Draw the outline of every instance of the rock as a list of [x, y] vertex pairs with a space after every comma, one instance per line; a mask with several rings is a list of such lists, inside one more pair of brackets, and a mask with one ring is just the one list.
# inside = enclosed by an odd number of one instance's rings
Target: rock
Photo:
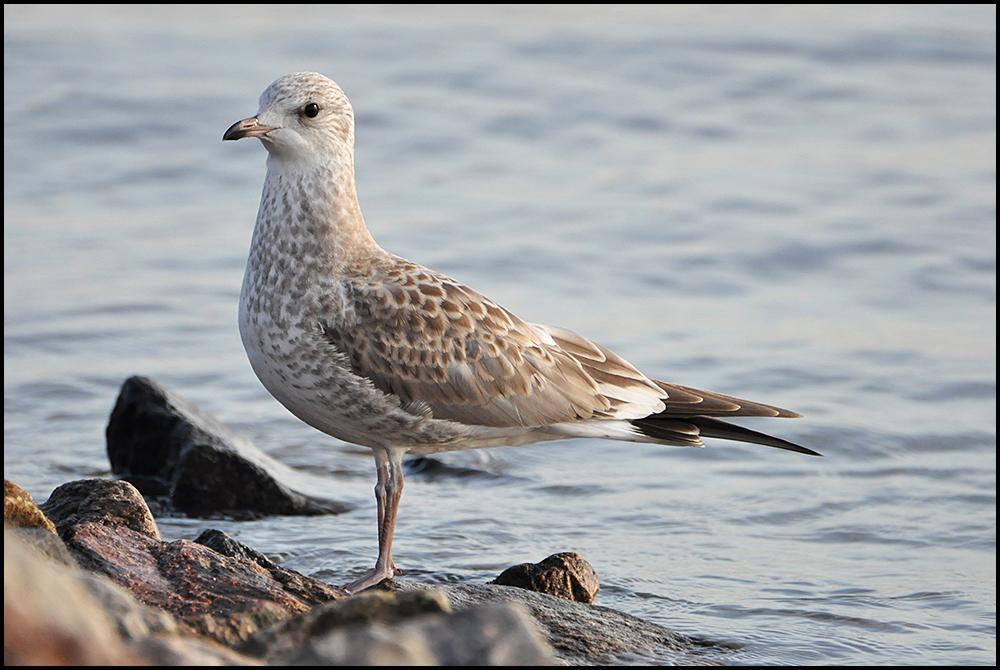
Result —
[[65, 566], [58, 566], [25, 545], [13, 534], [4, 532], [4, 665], [111, 665], [140, 664], [144, 661], [124, 644], [105, 615], [100, 605]]
[[[143, 498], [131, 484], [121, 481], [93, 479], [72, 482], [58, 487], [43, 505], [56, 522], [53, 527], [67, 535], [78, 523], [97, 523], [112, 528], [128, 528], [154, 539], [160, 539], [159, 530]], [[98, 602], [122, 639], [134, 640], [156, 633], [177, 634], [178, 629], [172, 617], [162, 611], [141, 605], [127, 592], [104, 576], [80, 572], [75, 577]], [[78, 566], [77, 560], [57, 535], [37, 529], [16, 529], [11, 534], [40, 553], [75, 571]]]
[[205, 516], [215, 513], [240, 514], [321, 514], [346, 512], [352, 505], [328, 499], [323, 492], [335, 488], [335, 482], [297, 471], [270, 457], [248, 440], [170, 390], [147, 378], [134, 376], [124, 382], [106, 429], [107, 449], [113, 473], [129, 480], [149, 495], [168, 495], [175, 508], [190, 515]]
[[222, 555], [244, 561], [251, 561], [271, 572], [284, 570], [269, 559], [263, 554], [242, 543], [235, 540], [223, 532], [215, 529], [209, 529], [202, 532], [194, 541], [213, 550]]
[[221, 531], [212, 529], [202, 532], [194, 542], [211, 549], [221, 555], [235, 560], [244, 565], [254, 564], [265, 571], [276, 584], [280, 585], [288, 593], [310, 606], [347, 597], [349, 594], [341, 588], [283, 567], [266, 558], [263, 554], [231, 538]]
[[4, 478], [4, 521], [12, 527], [17, 528], [40, 528], [56, 534], [55, 526], [36, 505], [30, 495], [25, 490]]
[[537, 564], [524, 563], [509, 568], [499, 575], [493, 583], [500, 585], [506, 585], [549, 594], [557, 597], [584, 603], [592, 603], [600, 589], [599, 581], [593, 567], [577, 553], [571, 552], [553, 554]]
[[[476, 606], [457, 613], [443, 612], [428, 614], [391, 623], [378, 622], [334, 627], [326, 630], [315, 630], [294, 645], [277, 645], [267, 651], [265, 659], [272, 663], [299, 665], [552, 665], [554, 660], [551, 650], [539, 634], [526, 610], [521, 606], [502, 603]], [[348, 599], [365, 599], [368, 605], [380, 601], [376, 592]]]
[[226, 666], [265, 665], [262, 661], [248, 657], [208, 639], [195, 637], [178, 637], [150, 636], [137, 641], [131, 645], [133, 650], [144, 657], [150, 665], [163, 666]]
[[50, 531], [39, 528], [13, 528], [5, 529], [12, 537], [16, 537], [22, 544], [31, 548], [41, 555], [55, 562], [67, 567], [76, 568], [78, 563], [59, 537]]
[[[206, 532], [201, 536], [221, 551], [190, 541], [163, 542], [143, 498], [129, 482], [93, 479], [71, 482], [56, 489], [42, 508], [51, 514], [68, 550], [83, 569], [106, 576], [136, 597], [141, 602], [172, 614], [185, 630], [194, 631], [230, 645], [244, 640], [253, 632], [312, 606], [347, 595], [343, 590], [282, 567], [218, 531]], [[151, 632], [161, 629], [147, 620], [145, 625]], [[139, 626], [133, 616], [127, 626]]]
[[4, 657], [5, 665], [33, 664], [150, 665], [259, 665], [260, 662], [202, 638], [178, 636], [177, 626], [167, 613], [141, 605], [127, 592], [103, 577], [50, 561], [22, 542], [22, 530], [4, 532]]
[[[424, 638], [436, 665], [522, 665], [526, 666], [555, 665], [555, 660], [551, 648], [539, 633], [527, 609], [520, 605], [509, 603], [493, 603], [468, 608], [451, 614], [425, 618], [401, 625], [390, 631], [391, 639], [404, 640], [414, 635]], [[329, 639], [320, 647], [326, 650], [334, 646]], [[345, 639], [348, 632], [344, 631], [340, 636]]]
[[189, 629], [230, 646], [241, 642], [258, 629], [307, 610], [314, 605], [344, 596], [343, 591], [319, 581], [277, 566], [269, 570], [250, 560], [226, 557], [202, 545], [184, 540], [169, 542], [158, 541], [125, 528], [113, 528], [93, 522], [74, 526], [65, 536], [66, 543], [83, 568], [106, 575], [133, 594], [142, 602], [166, 610]]
[[[96, 577], [79, 580], [75, 588], [87, 594], [88, 607], [102, 611], [95, 625], [111, 629], [112, 636], [60, 623], [59, 612], [10, 619], [13, 632], [35, 642], [33, 626], [55, 640], [67, 630], [95, 637], [105, 652], [44, 651], [41, 661], [85, 662], [119, 653], [122, 639], [132, 640], [132, 652], [153, 663], [248, 663], [247, 658], [217, 647], [213, 641], [275, 663], [485, 664], [490, 663], [545, 664], [555, 659], [568, 664], [707, 664], [725, 662], [730, 646], [692, 638], [620, 612], [523, 589], [493, 584], [437, 585], [432, 588], [397, 578], [351, 598], [333, 586], [278, 566], [267, 557], [218, 531], [204, 531], [197, 542], [157, 540], [145, 519], [148, 509], [127, 483], [102, 480], [85, 480], [60, 487], [50, 500], [53, 517], [74, 561], [49, 547], [45, 550], [112, 580], [121, 590]], [[7, 653], [14, 661], [35, 662], [38, 650], [15, 641]], [[46, 537], [49, 543], [60, 542], [51, 532], [34, 529], [7, 530], [6, 536]], [[564, 556], [539, 564], [586, 565], [578, 556]], [[108, 493], [114, 500], [101, 504], [99, 492]], [[69, 614], [80, 609], [68, 601]], [[13, 537], [4, 547], [21, 542]], [[89, 614], [72, 615], [89, 621]]]
[[[518, 603], [526, 607], [542, 636], [551, 646], [558, 661], [574, 665], [640, 664], [645, 665], [707, 665], [725, 662], [732, 645], [703, 640], [679, 634], [663, 627], [606, 607], [585, 604], [514, 587], [490, 584], [433, 585], [434, 589], [444, 591], [458, 619], [471, 609], [485, 603]], [[426, 589], [425, 585], [397, 578], [381, 585], [394, 591], [408, 591]]]
[[77, 577], [86, 589], [97, 601], [121, 638], [126, 641], [140, 640], [152, 635], [179, 635], [179, 629], [173, 617], [163, 610], [144, 605], [136, 600], [131, 593], [116, 584], [105, 576], [78, 571]]
[[126, 481], [99, 479], [71, 481], [56, 488], [41, 508], [53, 521], [60, 536], [64, 537], [71, 528], [80, 523], [98, 523], [114, 528], [120, 527], [129, 529], [157, 540], [161, 539], [158, 527], [143, 497], [135, 487]]
[[266, 657], [273, 662], [277, 662], [297, 653], [310, 640], [321, 637], [335, 629], [357, 624], [388, 623], [427, 614], [451, 612], [447, 598], [442, 592], [432, 590], [395, 593], [381, 590], [372, 589], [353, 596], [319, 605], [302, 614], [291, 617], [273, 626], [257, 631], [239, 648], [243, 653], [259, 657]]

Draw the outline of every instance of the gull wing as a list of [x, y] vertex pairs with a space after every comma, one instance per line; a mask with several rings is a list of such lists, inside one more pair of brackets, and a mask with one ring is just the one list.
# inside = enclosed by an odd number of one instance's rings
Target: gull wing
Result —
[[426, 403], [435, 417], [473, 425], [499, 427], [537, 427], [582, 420], [643, 417], [663, 410], [664, 390], [614, 353], [566, 330], [530, 325], [486, 297], [446, 276], [391, 255], [346, 274], [343, 316], [320, 323], [321, 337], [347, 357], [355, 374], [370, 379], [377, 388], [398, 397], [402, 403]]

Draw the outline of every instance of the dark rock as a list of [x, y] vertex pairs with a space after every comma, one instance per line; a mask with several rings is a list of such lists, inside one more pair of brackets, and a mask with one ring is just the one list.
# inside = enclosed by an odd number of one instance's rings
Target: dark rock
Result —
[[600, 589], [599, 581], [593, 567], [576, 552], [564, 552], [552, 555], [537, 564], [524, 563], [509, 568], [499, 575], [493, 583], [500, 585], [512, 586], [548, 594], [561, 598], [584, 603], [592, 603]]
[[55, 526], [36, 505], [28, 492], [4, 478], [4, 522], [14, 528], [40, 528], [56, 534]]
[[503, 479], [504, 475], [477, 468], [447, 463], [429, 456], [417, 456], [408, 459], [404, 465], [407, 478], [412, 478], [430, 482], [440, 481], [452, 479], [476, 479], [486, 481]]
[[78, 523], [93, 523], [101, 524], [114, 528], [127, 528], [157, 540], [161, 537], [155, 521], [144, 499], [137, 489], [128, 482], [102, 479], [88, 479], [70, 482], [55, 489], [46, 502], [41, 505], [41, 509], [54, 522], [59, 535], [65, 539], [66, 533]]
[[226, 557], [204, 546], [188, 541], [163, 542], [124, 528], [113, 528], [92, 522], [73, 526], [64, 536], [67, 544], [83, 568], [106, 575], [133, 594], [141, 602], [166, 610], [189, 629], [230, 646], [243, 641], [253, 632], [320, 603], [344, 596], [343, 591], [319, 581], [277, 566], [269, 570], [252, 561]]
[[[519, 588], [489, 584], [454, 584], [450, 585], [433, 585], [434, 589], [444, 591], [457, 617], [461, 617], [469, 608], [486, 603], [519, 603], [527, 608], [538, 629], [554, 650], [556, 658], [562, 662], [574, 665], [638, 664], [649, 665], [712, 665], [724, 663], [732, 645], [716, 643], [679, 634], [663, 627], [606, 607], [584, 604]], [[382, 584], [393, 591], [409, 591], [429, 588], [425, 585], [397, 578]]]
[[334, 482], [296, 471], [267, 455], [248, 440], [170, 390], [145, 377], [131, 377], [124, 382], [106, 429], [107, 451], [114, 473], [133, 482], [151, 495], [169, 494], [171, 503], [179, 510], [188, 514], [206, 516], [214, 513], [297, 514], [323, 514], [347, 511], [350, 505], [327, 498], [323, 492], [335, 486]]
[[293, 616], [275, 625], [257, 631], [239, 648], [243, 653], [259, 657], [266, 657], [275, 663], [295, 654], [311, 640], [322, 636], [335, 629], [358, 624], [389, 623], [433, 613], [443, 613], [452, 611], [443, 592], [433, 590], [396, 593], [374, 589], [346, 598], [321, 604], [302, 614]]
[[209, 529], [202, 532], [194, 541], [213, 550], [222, 555], [244, 561], [251, 561], [268, 571], [281, 570], [280, 566], [274, 563], [263, 554], [240, 542], [230, 537], [224, 532], [214, 529]]

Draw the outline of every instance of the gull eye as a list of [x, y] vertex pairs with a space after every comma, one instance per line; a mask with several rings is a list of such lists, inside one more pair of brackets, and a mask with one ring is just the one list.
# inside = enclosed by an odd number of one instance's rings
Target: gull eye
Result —
[[319, 105], [315, 103], [308, 103], [303, 107], [302, 113], [309, 118], [313, 118], [317, 116], [320, 110]]

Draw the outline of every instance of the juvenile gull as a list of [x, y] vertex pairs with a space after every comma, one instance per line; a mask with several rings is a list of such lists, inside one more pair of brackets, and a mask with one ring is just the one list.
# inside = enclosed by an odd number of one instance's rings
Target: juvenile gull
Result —
[[353, 592], [389, 579], [397, 572], [390, 550], [403, 481], [402, 456], [497, 446], [519, 446], [547, 440], [588, 437], [683, 446], [702, 446], [701, 436], [726, 439], [819, 455], [806, 447], [721, 421], [717, 417], [754, 416], [797, 417], [796, 412], [651, 379], [605, 347], [562, 328], [526, 323], [496, 303], [458, 281], [387, 252], [377, 245], [366, 227], [356, 195], [354, 167], [354, 119], [351, 104], [336, 83], [317, 73], [294, 73], [278, 78], [261, 96], [258, 114], [231, 125], [222, 139], [259, 138], [268, 152], [267, 171], [240, 298], [239, 330], [252, 367], [267, 390], [299, 419], [329, 435], [373, 449], [376, 464], [379, 555], [373, 572], [344, 587]]

